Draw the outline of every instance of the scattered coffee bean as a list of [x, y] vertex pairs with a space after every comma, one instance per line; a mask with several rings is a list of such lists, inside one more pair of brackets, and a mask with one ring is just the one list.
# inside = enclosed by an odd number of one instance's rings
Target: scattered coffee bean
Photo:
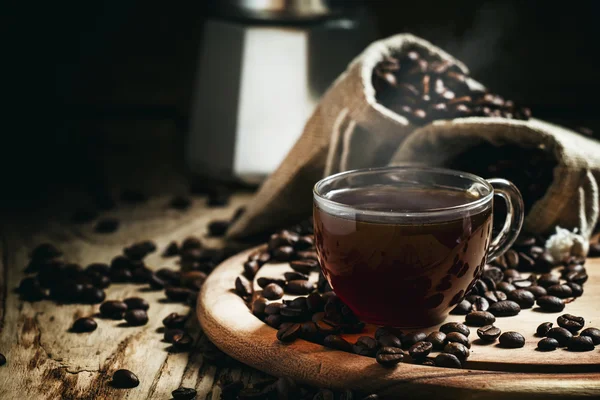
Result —
[[273, 283], [278, 285], [282, 288], [286, 286], [287, 282], [285, 280], [281, 279], [262, 277], [257, 279], [257, 282], [260, 287], [264, 289], [266, 286]]
[[285, 279], [289, 281], [298, 280], [308, 280], [309, 278], [309, 276], [295, 271], [293, 272], [285, 272], [284, 275]]
[[515, 302], [510, 300], [506, 300], [495, 303], [490, 306], [489, 310], [494, 316], [499, 317], [504, 317], [513, 316], [519, 314], [521, 309], [519, 305]]
[[521, 275], [519, 271], [513, 268], [508, 268], [504, 273], [504, 281], [510, 283], [514, 282], [513, 281], [521, 279]]
[[409, 353], [412, 359], [422, 359], [426, 357], [432, 351], [433, 347], [432, 342], [421, 341], [416, 343], [409, 348]]
[[418, 342], [423, 341], [424, 341], [427, 336], [428, 335], [423, 332], [413, 332], [405, 335], [400, 339], [402, 343], [403, 348], [407, 349]]
[[74, 322], [71, 330], [74, 332], [79, 333], [90, 332], [94, 331], [97, 327], [97, 324], [95, 320], [91, 318], [79, 318]]
[[293, 258], [295, 252], [292, 246], [282, 246], [277, 248], [272, 251], [272, 255], [275, 260], [278, 261], [282, 262], [289, 261]]
[[591, 327], [583, 330], [580, 334], [580, 336], [587, 336], [591, 338], [593, 342], [594, 345], [600, 345], [600, 329], [599, 329]]
[[308, 281], [304, 280], [293, 280], [288, 283], [285, 289], [287, 293], [301, 295], [306, 295], [310, 293], [314, 290], [314, 284]]
[[190, 289], [179, 287], [167, 287], [165, 290], [165, 294], [168, 299], [175, 302], [186, 302], [192, 292]]
[[119, 219], [108, 217], [102, 219], [97, 222], [94, 229], [98, 233], [107, 234], [116, 232], [118, 229], [120, 224]]
[[525, 289], [533, 294], [535, 298], [536, 299], [540, 297], [548, 295], [547, 294], [547, 292], [545, 288], [544, 287], [535, 285], [536, 286], [531, 286]]
[[477, 329], [477, 333], [480, 339], [486, 342], [494, 342], [501, 334], [502, 333], [500, 329], [492, 325], [487, 325]]
[[265, 308], [265, 313], [269, 315], [276, 315], [280, 314], [283, 304], [281, 303], [269, 303]]
[[325, 302], [320, 294], [316, 293], [311, 293], [307, 298], [306, 302], [307, 304], [308, 311], [309, 311], [313, 313], [315, 312], [319, 312], [323, 310], [325, 303]]
[[111, 300], [105, 302], [101, 304], [100, 309], [100, 314], [104, 317], [117, 320], [123, 318], [123, 314], [127, 311], [127, 305], [121, 301]]
[[192, 347], [193, 343], [193, 339], [189, 334], [185, 333], [183, 335], [174, 337], [172, 342], [173, 348], [177, 351], [186, 351], [190, 349]]
[[544, 311], [549, 312], [559, 312], [564, 310], [565, 306], [564, 302], [560, 298], [553, 296], [542, 296], [536, 300], [536, 304]]
[[510, 348], [520, 348], [524, 346], [525, 342], [525, 338], [520, 333], [516, 332], [512, 332], [508, 331], [510, 332], [505, 332], [500, 335], [499, 339], [499, 343], [501, 347]]
[[276, 338], [282, 342], [291, 342], [295, 340], [298, 336], [300, 332], [300, 324], [296, 323], [293, 323], [288, 326], [280, 328], [277, 333]]
[[284, 294], [284, 290], [278, 285], [274, 283], [272, 283], [268, 285], [263, 289], [262, 294], [266, 299], [272, 300], [276, 300], [282, 298]]
[[172, 394], [173, 398], [175, 400], [192, 400], [196, 397], [197, 393], [196, 389], [191, 388], [181, 387], [171, 392], [173, 393]]
[[235, 286], [237, 294], [241, 297], [247, 297], [251, 296], [252, 292], [253, 292], [251, 284], [246, 278], [242, 276], [238, 276], [235, 282]]
[[432, 331], [425, 339], [425, 341], [432, 343], [433, 349], [437, 351], [442, 350], [446, 343], [446, 334], [442, 332], [438, 331]]
[[171, 313], [164, 318], [162, 322], [164, 326], [168, 329], [181, 329], [184, 327], [185, 323], [187, 320], [187, 316], [182, 315], [175, 313]]
[[127, 306], [129, 310], [138, 309], [146, 311], [149, 309], [149, 304], [145, 299], [138, 297], [133, 297], [123, 300], [123, 301]]
[[373, 338], [368, 336], [362, 336], [357, 339], [355, 344], [353, 345], [353, 349], [354, 353], [359, 355], [371, 357], [375, 356], [377, 351], [378, 345], [377, 341]]
[[547, 288], [547, 292], [549, 296], [554, 296], [562, 299], [572, 297], [573, 293], [572, 294], [572, 290], [568, 285], [564, 284], [556, 284], [558, 285], [554, 285]]
[[585, 322], [584, 318], [576, 316], [569, 314], [564, 314], [559, 316], [557, 320], [559, 326], [564, 328], [568, 330], [572, 333], [574, 333], [580, 330], [585, 326]]
[[31, 302], [42, 300], [46, 295], [46, 291], [41, 285], [38, 279], [33, 277], [25, 277], [20, 283], [19, 288], [19, 292], [22, 299], [28, 301], [33, 301]]
[[492, 313], [485, 311], [473, 311], [467, 315], [465, 319], [465, 323], [470, 326], [481, 326], [490, 325], [495, 322], [496, 318]]
[[472, 304], [472, 310], [475, 311], [487, 311], [489, 307], [489, 303], [484, 297], [480, 297], [473, 303]]
[[457, 332], [462, 334], [468, 337], [470, 335], [470, 331], [469, 329], [465, 324], [453, 322], [449, 322], [444, 324], [439, 328], [439, 331], [445, 333], [446, 335], [452, 332]]
[[281, 315], [277, 314], [271, 314], [273, 315], [268, 315], [265, 319], [265, 323], [270, 326], [276, 329], [281, 325], [282, 319]]
[[552, 322], [544, 322], [537, 327], [536, 334], [539, 337], [545, 337], [550, 329], [552, 328], [553, 324]]
[[134, 326], [140, 326], [145, 325], [148, 321], [148, 317], [146, 311], [141, 309], [135, 309], [133, 310], [128, 310], [124, 315], [124, 319], [127, 321], [129, 325]]
[[459, 359], [455, 355], [447, 353], [440, 353], [435, 357], [434, 361], [435, 365], [439, 367], [450, 368], [462, 368], [462, 365]]
[[402, 348], [402, 343], [400, 339], [396, 336], [392, 334], [385, 334], [380, 336], [375, 340], [377, 340], [380, 347], [395, 347]]
[[556, 339], [552, 338], [548, 338], [546, 337], [539, 341], [537, 345], [538, 350], [543, 351], [551, 351], [555, 350], [559, 347], [559, 343]]
[[316, 270], [319, 266], [319, 265], [318, 261], [310, 260], [296, 260], [290, 262], [290, 266], [293, 270], [302, 274], [308, 275], [312, 271]]
[[513, 285], [507, 282], [501, 282], [497, 284], [496, 288], [497, 290], [505, 293], [506, 294], [514, 290], [516, 290], [516, 287]]
[[569, 339], [573, 336], [571, 332], [570, 333], [567, 329], [560, 327], [554, 327], [549, 330], [546, 335], [548, 337], [556, 339], [559, 343], [560, 348], [561, 347], [565, 347], [567, 344]]
[[132, 372], [128, 370], [124, 369], [120, 369], [115, 371], [112, 378], [112, 385], [117, 388], [133, 388], [139, 386], [139, 380], [137, 376]]
[[62, 256], [63, 252], [54, 245], [50, 243], [42, 243], [34, 248], [31, 253], [30, 256], [31, 259], [40, 260], [46, 260], [56, 258]]
[[535, 298], [534, 294], [529, 291], [525, 289], [517, 289], [508, 293], [508, 299], [515, 302], [519, 305], [521, 309], [527, 309], [532, 307], [535, 303]]
[[178, 245], [175, 241], [171, 241], [165, 249], [162, 254], [162, 257], [166, 258], [171, 257], [177, 256], [179, 253], [179, 249]]
[[594, 350], [595, 347], [592, 338], [587, 336], [574, 336], [568, 340], [567, 345], [568, 350], [573, 351], [581, 352], [590, 351]]
[[471, 343], [469, 341], [468, 337], [458, 332], [449, 332], [446, 336], [446, 342], [449, 343], [454, 342], [462, 344], [469, 348], [471, 347]]
[[582, 285], [588, 280], [588, 276], [587, 273], [583, 272], [579, 272], [579, 273], [572, 275], [567, 276], [566, 279], [569, 282], [573, 282]]
[[456, 305], [456, 306], [450, 313], [454, 315], [464, 315], [468, 314], [471, 310], [472, 308], [472, 304], [468, 301], [466, 300], [462, 300], [461, 302]]
[[376, 361], [381, 365], [387, 367], [395, 366], [403, 360], [404, 356], [404, 352], [400, 349], [396, 347], [383, 347], [377, 351], [376, 356]]
[[163, 340], [168, 343], [174, 343], [175, 341], [180, 339], [185, 333], [183, 330], [179, 329], [168, 329], [164, 331]]
[[551, 286], [556, 285], [560, 283], [559, 277], [558, 276], [551, 273], [545, 273], [547, 274], [543, 274], [538, 277], [538, 285], [543, 287], [547, 289]]
[[583, 285], [578, 284], [574, 282], [567, 282], [566, 285], [570, 288], [571, 288], [573, 298], [574, 297], [579, 297], [583, 295], [584, 290], [582, 286]]
[[507, 300], [507, 294], [501, 291], [489, 291], [484, 293], [484, 298], [491, 304], [501, 301]]
[[323, 342], [324, 346], [334, 349], [352, 353], [353, 351], [353, 345], [338, 335], [329, 335], [325, 337]]
[[0, 354], [0, 366], [4, 366], [5, 365], [7, 361], [5, 356], [1, 353]]
[[470, 351], [467, 347], [460, 343], [455, 342], [451, 342], [446, 345], [443, 350], [444, 354], [445, 353], [451, 354], [457, 357], [459, 361], [463, 362], [470, 356]]

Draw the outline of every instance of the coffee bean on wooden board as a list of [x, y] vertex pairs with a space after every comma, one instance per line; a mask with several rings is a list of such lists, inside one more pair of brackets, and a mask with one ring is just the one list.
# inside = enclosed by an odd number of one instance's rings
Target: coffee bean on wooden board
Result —
[[500, 329], [492, 325], [487, 325], [477, 329], [477, 334], [481, 340], [485, 341], [486, 342], [494, 342], [501, 334], [502, 333]]
[[594, 350], [595, 348], [592, 338], [585, 336], [574, 336], [568, 340], [567, 345], [568, 350], [573, 351], [581, 352], [590, 351]]
[[516, 290], [516, 287], [513, 285], [507, 282], [501, 282], [497, 284], [496, 288], [497, 290], [505, 293], [506, 294], [514, 290]]
[[352, 353], [353, 351], [353, 345], [338, 335], [329, 335], [324, 338], [323, 342], [324, 346], [334, 349]]
[[360, 355], [370, 357], [374, 357], [377, 351], [378, 345], [377, 341], [373, 338], [368, 336], [362, 336], [357, 339], [357, 342], [353, 345], [353, 349], [354, 353]]
[[452, 354], [458, 358], [462, 363], [470, 356], [470, 351], [467, 347], [460, 343], [455, 342], [451, 342], [446, 345], [443, 350], [444, 353]]
[[126, 369], [120, 369], [115, 371], [112, 378], [112, 385], [116, 388], [133, 388], [138, 386], [140, 382], [137, 376], [132, 372]]
[[570, 333], [567, 329], [560, 327], [554, 327], [549, 330], [546, 334], [546, 336], [552, 338], [556, 339], [559, 343], [559, 347], [563, 347], [567, 345], [569, 339], [573, 336], [571, 332]]
[[489, 302], [483, 297], [479, 297], [476, 301], [472, 303], [472, 310], [475, 311], [487, 311], [489, 307]]
[[131, 298], [127, 298], [123, 301], [127, 306], [129, 310], [138, 309], [146, 311], [149, 309], [149, 304], [145, 299], [138, 297], [129, 297]]
[[423, 332], [412, 332], [403, 336], [401, 339], [402, 344], [403, 348], [407, 349], [409, 348], [416, 343], [424, 340], [427, 336], [427, 334]]
[[454, 342], [462, 344], [469, 348], [471, 347], [471, 344], [468, 338], [468, 336], [466, 336], [458, 332], [449, 332], [446, 336], [446, 342], [449, 343]]
[[495, 322], [496, 318], [492, 313], [485, 311], [473, 311], [467, 315], [465, 319], [465, 323], [470, 326], [474, 326], [479, 327], [487, 325], [490, 325]]
[[520, 333], [516, 332], [512, 332], [508, 331], [510, 332], [505, 332], [500, 335], [499, 339], [499, 343], [501, 347], [510, 348], [520, 348], [524, 346], [525, 342], [525, 338]]
[[464, 315], [468, 314], [471, 310], [472, 308], [472, 304], [468, 301], [464, 299], [462, 301], [458, 303], [455, 307], [450, 313], [450, 314], [457, 315]]
[[196, 389], [191, 388], [181, 387], [171, 392], [173, 393], [172, 394], [173, 398], [175, 400], [192, 400], [196, 397], [197, 393]]
[[547, 292], [545, 288], [541, 286], [535, 285], [524, 289], [526, 290], [533, 294], [535, 299], [547, 295]]
[[542, 311], [551, 312], [560, 312], [564, 310], [565, 306], [564, 302], [560, 298], [553, 296], [542, 296], [536, 300], [536, 304], [540, 307]]
[[567, 282], [566, 284], [570, 289], [571, 287], [572, 296], [575, 297], [579, 297], [583, 295], [584, 291], [583, 286], [574, 282]]
[[553, 324], [552, 322], [544, 322], [537, 327], [536, 331], [536, 335], [540, 337], [543, 337], [547, 335], [548, 331], [552, 328]]
[[439, 327], [439, 331], [445, 333], [446, 335], [452, 332], [457, 332], [462, 334], [468, 337], [470, 334], [470, 330], [465, 324], [454, 322], [448, 322]]
[[527, 309], [532, 307], [535, 303], [535, 298], [534, 294], [529, 291], [525, 289], [517, 289], [508, 293], [508, 299], [515, 302], [519, 305], [521, 309]]
[[396, 365], [402, 361], [404, 357], [404, 351], [396, 347], [383, 347], [377, 351], [376, 356], [376, 361], [381, 365], [385, 367], [391, 367]]
[[572, 333], [574, 333], [582, 329], [585, 325], [585, 321], [583, 317], [575, 316], [571, 314], [563, 314], [557, 318], [557, 322], [559, 326], [564, 328], [568, 330]]
[[517, 315], [521, 309], [519, 305], [515, 302], [510, 300], [506, 300], [495, 303], [491, 305], [488, 311], [497, 317], [505, 317]]
[[301, 295], [306, 295], [314, 291], [314, 284], [308, 281], [304, 280], [294, 280], [287, 283], [285, 290], [287, 293]]
[[83, 317], [85, 318], [78, 318], [73, 324], [71, 331], [77, 333], [91, 332], [97, 329], [97, 324], [95, 320], [91, 318], [87, 318]]
[[108, 234], [116, 232], [118, 230], [120, 223], [118, 219], [110, 217], [106, 217], [99, 220], [95, 225], [94, 229], [97, 233]]
[[543, 287], [547, 289], [549, 287], [560, 283], [559, 277], [558, 276], [551, 273], [546, 273], [538, 277], [538, 282], [537, 280], [538, 285]]
[[104, 317], [117, 320], [122, 319], [124, 314], [127, 310], [127, 306], [124, 302], [115, 300], [109, 300], [101, 304], [100, 309], [100, 314]]
[[272, 300], [276, 300], [282, 298], [284, 294], [284, 290], [278, 285], [274, 283], [272, 283], [268, 285], [263, 289], [262, 294], [266, 299]]
[[549, 296], [554, 296], [563, 299], [567, 298], [572, 297], [573, 293], [571, 288], [565, 284], [556, 284], [558, 285], [553, 285], [549, 287], [546, 289]]
[[455, 355], [447, 353], [440, 353], [435, 357], [434, 361], [435, 365], [439, 367], [450, 368], [462, 368], [462, 365], [459, 359]]
[[416, 360], [425, 358], [432, 351], [433, 347], [432, 342], [421, 341], [416, 343], [409, 348], [409, 353], [411, 357]]
[[295, 340], [298, 336], [300, 332], [300, 324], [294, 323], [290, 325], [280, 328], [277, 333], [277, 339], [282, 342], [291, 342]]
[[396, 336], [390, 333], [388, 334], [380, 335], [376, 340], [378, 341], [378, 345], [381, 347], [395, 347], [402, 348], [402, 343], [400, 339]]
[[142, 309], [135, 309], [133, 310], [129, 310], [124, 314], [124, 318], [130, 326], [141, 326], [146, 324], [149, 321], [146, 311]]
[[540, 340], [537, 345], [537, 349], [541, 351], [551, 351], [555, 350], [559, 347], [559, 343], [556, 339], [552, 338], [547, 338], [547, 337]]
[[591, 327], [583, 330], [580, 334], [580, 336], [587, 336], [591, 338], [595, 346], [596, 345], [600, 345], [600, 329], [599, 329]]

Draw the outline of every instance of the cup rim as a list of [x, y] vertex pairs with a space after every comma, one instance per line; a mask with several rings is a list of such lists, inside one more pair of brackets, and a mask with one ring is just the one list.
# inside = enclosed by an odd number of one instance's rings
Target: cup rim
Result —
[[[479, 208], [490, 202], [494, 195], [494, 188], [488, 181], [474, 174], [462, 171], [443, 168], [415, 166], [388, 166], [384, 167], [357, 169], [337, 173], [321, 179], [313, 185], [313, 198], [317, 203], [321, 203], [340, 212], [353, 213], [357, 213], [368, 216], [379, 217], [397, 217], [408, 218], [441, 217]], [[376, 211], [346, 204], [326, 198], [320, 191], [323, 185], [335, 180], [341, 178], [351, 175], [365, 173], [383, 173], [390, 171], [416, 171], [441, 174], [451, 176], [466, 178], [483, 185], [488, 189], [489, 193], [481, 198], [459, 205], [448, 207], [432, 209], [425, 211]]]

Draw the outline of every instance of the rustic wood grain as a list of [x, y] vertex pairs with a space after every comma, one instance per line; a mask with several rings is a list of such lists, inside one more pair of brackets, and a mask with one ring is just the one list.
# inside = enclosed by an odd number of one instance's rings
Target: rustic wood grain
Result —
[[[117, 210], [103, 214], [118, 217], [123, 223], [115, 234], [104, 235], [93, 232], [93, 224], [75, 225], [68, 222], [69, 213], [62, 211], [54, 213], [45, 210], [28, 218], [21, 217], [3, 221], [0, 246], [0, 350], [7, 358], [7, 364], [0, 368], [0, 399], [135, 399], [146, 398], [169, 399], [172, 391], [180, 386], [195, 387], [198, 391], [198, 399], [219, 399], [220, 390], [215, 382], [222, 375], [228, 375], [248, 381], [265, 375], [237, 363], [231, 368], [219, 367], [204, 361], [200, 351], [196, 348], [190, 353], [173, 353], [168, 351], [169, 344], [162, 342], [161, 320], [171, 312], [187, 313], [189, 308], [181, 304], [167, 302], [162, 291], [146, 291], [145, 285], [127, 284], [113, 284], [106, 291], [108, 299], [122, 299], [129, 296], [141, 296], [150, 302], [149, 323], [142, 327], [126, 327], [122, 322], [97, 318], [98, 329], [92, 333], [78, 334], [67, 332], [75, 318], [97, 314], [99, 306], [73, 305], [58, 305], [50, 301], [31, 303], [21, 301], [14, 291], [23, 276], [29, 253], [34, 246], [42, 242], [52, 242], [63, 251], [65, 260], [86, 265], [92, 262], [108, 262], [122, 251], [123, 246], [145, 238], [155, 240], [159, 250], [146, 258], [149, 268], [174, 266], [175, 259], [162, 259], [160, 253], [172, 239], [179, 241], [190, 235], [200, 236], [207, 246], [221, 246], [220, 240], [206, 237], [207, 221], [218, 218], [229, 218], [237, 207], [247, 202], [250, 194], [235, 194], [227, 208], [207, 208], [203, 197], [195, 197], [191, 210], [179, 211], [167, 208], [169, 197], [155, 197], [140, 206], [121, 205]], [[111, 373], [118, 368], [128, 368], [140, 378], [140, 386], [131, 390], [115, 389], [110, 386]], [[195, 318], [190, 318], [190, 329], [200, 342], [205, 340]]]
[[[412, 398], [456, 398], [463, 396], [479, 399], [585, 397], [600, 397], [600, 354], [598, 350], [584, 353], [575, 353], [560, 349], [554, 352], [544, 353], [535, 350], [539, 338], [534, 336], [536, 328], [542, 321], [555, 321], [559, 313], [543, 313], [536, 309], [524, 310], [516, 317], [498, 318], [495, 324], [504, 331], [513, 330], [522, 333], [526, 339], [526, 346], [521, 349], [503, 349], [494, 344], [485, 346], [477, 340], [476, 329], [471, 327], [472, 353], [463, 371], [407, 364], [402, 364], [391, 370], [379, 366], [373, 359], [333, 350], [300, 339], [291, 344], [282, 344], [275, 339], [275, 330], [263, 323], [251, 314], [243, 300], [231, 291], [234, 280], [243, 271], [241, 266], [251, 249], [228, 260], [214, 271], [206, 282], [199, 298], [197, 313], [205, 332], [217, 346], [240, 361], [277, 376], [288, 376], [316, 386], [328, 386], [336, 388], [350, 388], [400, 397], [410, 391]], [[565, 312], [586, 317], [586, 326], [600, 326], [600, 311], [597, 306], [600, 299], [600, 259], [590, 259], [587, 263], [589, 279], [585, 286], [585, 295], [566, 306]], [[261, 268], [260, 275], [277, 276], [290, 268], [284, 264], [271, 264]], [[449, 321], [464, 321], [464, 317], [450, 316]], [[346, 335], [350, 342], [363, 334]], [[365, 332], [371, 335], [376, 327], [368, 326]]]

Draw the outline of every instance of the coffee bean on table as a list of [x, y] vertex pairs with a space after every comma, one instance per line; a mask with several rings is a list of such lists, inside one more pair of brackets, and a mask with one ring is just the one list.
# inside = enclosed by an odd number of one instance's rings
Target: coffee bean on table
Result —
[[353, 349], [354, 353], [359, 355], [371, 357], [375, 356], [377, 351], [378, 345], [377, 341], [373, 338], [368, 336], [362, 336], [357, 339], [357, 342], [353, 345]]
[[559, 316], [557, 320], [559, 326], [564, 328], [568, 330], [572, 333], [574, 333], [582, 329], [585, 325], [585, 321], [583, 317], [580, 317], [569, 314], [564, 314]]
[[506, 300], [495, 303], [491, 305], [488, 311], [492, 313], [495, 317], [504, 317], [513, 316], [518, 315], [521, 309], [519, 305], [515, 302], [510, 300]]
[[482, 276], [493, 280], [496, 284], [502, 281], [504, 276], [504, 274], [500, 268], [491, 266], [486, 266], [486, 267], [483, 272]]
[[177, 351], [186, 351], [190, 349], [192, 347], [193, 343], [193, 339], [189, 334], [185, 333], [183, 335], [174, 337], [172, 344], [174, 349]]
[[543, 287], [547, 289], [548, 287], [559, 284], [561, 282], [560, 281], [558, 276], [551, 273], [547, 273], [539, 276], [537, 281], [538, 285]]
[[472, 305], [470, 302], [465, 299], [466, 300], [463, 300], [459, 303], [456, 306], [450, 313], [450, 314], [457, 315], [465, 315], [469, 313], [471, 311]]
[[130, 297], [132, 298], [127, 298], [123, 301], [127, 306], [129, 310], [139, 309], [142, 310], [147, 311], [149, 308], [149, 304], [145, 299], [138, 297]]
[[520, 333], [516, 332], [512, 332], [508, 331], [510, 332], [505, 332], [500, 335], [499, 339], [499, 343], [501, 347], [510, 348], [520, 348], [524, 346], [525, 342], [525, 338]]
[[504, 273], [504, 281], [509, 282], [507, 283], [512, 283], [513, 281], [521, 279], [521, 275], [519, 271], [513, 268], [508, 268]]
[[539, 341], [537, 345], [538, 350], [543, 351], [551, 351], [555, 350], [559, 347], [559, 343], [556, 339], [552, 338], [548, 338], [546, 337]]
[[471, 294], [467, 296], [466, 295], [465, 300], [472, 304], [473, 303], [481, 296], [477, 294]]
[[177, 328], [180, 329], [184, 327], [185, 323], [187, 320], [187, 316], [181, 315], [176, 313], [172, 313], [168, 315], [161, 321], [166, 328], [171, 329]]
[[507, 282], [501, 282], [497, 284], [496, 288], [497, 290], [505, 293], [506, 294], [514, 290], [516, 290], [516, 287], [513, 285]]
[[140, 326], [145, 325], [148, 321], [148, 317], [146, 311], [141, 309], [135, 309], [133, 310], [128, 310], [124, 315], [124, 319], [127, 321], [129, 325], [134, 326]]
[[118, 230], [120, 223], [118, 219], [110, 217], [106, 217], [100, 220], [95, 224], [94, 230], [98, 233], [107, 234], [116, 232]]
[[471, 347], [471, 343], [469, 341], [468, 337], [458, 332], [451, 332], [446, 335], [446, 342], [449, 343], [454, 342], [462, 344], [469, 348]]
[[296, 260], [290, 262], [290, 267], [295, 271], [305, 275], [310, 274], [311, 271], [316, 270], [319, 266], [319, 265], [318, 261], [312, 260]]
[[171, 241], [168, 245], [163, 252], [161, 256], [165, 258], [172, 257], [173, 257], [179, 254], [179, 247], [176, 241]]
[[473, 311], [467, 315], [465, 319], [465, 323], [470, 326], [481, 326], [490, 325], [495, 322], [496, 318], [492, 313], [485, 311]]
[[196, 397], [197, 393], [196, 389], [191, 388], [181, 387], [171, 392], [173, 393], [172, 394], [173, 398], [175, 400], [192, 400]]
[[580, 334], [580, 336], [587, 336], [591, 338], [595, 346], [596, 345], [600, 345], [600, 329], [599, 329], [591, 327], [583, 330]]
[[295, 340], [298, 336], [300, 332], [300, 324], [296, 323], [293, 323], [288, 326], [279, 329], [276, 335], [278, 340], [282, 342], [291, 342]]
[[428, 335], [423, 332], [413, 332], [405, 335], [401, 338], [402, 346], [407, 349], [409, 348], [416, 343], [425, 340], [426, 336]]
[[542, 337], [546, 336], [549, 330], [552, 328], [553, 324], [552, 322], [544, 322], [537, 327], [536, 332], [537, 336]]
[[247, 261], [243, 264], [244, 272], [245, 276], [249, 279], [253, 279], [260, 268], [260, 264], [255, 260], [249, 260], [251, 261]]
[[547, 295], [547, 292], [545, 288], [541, 286], [535, 285], [524, 289], [526, 290], [533, 294], [535, 298], [536, 299], [543, 296]]
[[564, 284], [556, 284], [558, 285], [553, 285], [547, 288], [547, 292], [549, 296], [555, 296], [562, 299], [572, 297], [573, 293], [572, 294], [572, 290], [568, 285]]
[[230, 221], [226, 220], [214, 220], [210, 222], [209, 223], [207, 227], [208, 229], [209, 236], [214, 237], [220, 237], [224, 236], [227, 231], [228, 230], [230, 225]]
[[566, 285], [571, 288], [573, 297], [579, 297], [583, 295], [584, 290], [582, 286], [581, 285], [574, 282], [567, 282]]
[[323, 342], [324, 346], [334, 349], [352, 353], [353, 351], [353, 345], [338, 335], [329, 335], [325, 337]]
[[1, 353], [0, 354], [0, 366], [1, 366], [5, 365], [7, 361], [5, 356]]
[[437, 351], [442, 350], [446, 343], [446, 334], [442, 332], [438, 331], [432, 331], [425, 339], [425, 341], [432, 343], [433, 349]]
[[432, 342], [421, 341], [416, 343], [409, 348], [409, 353], [411, 357], [416, 360], [425, 358], [432, 351], [433, 347]]
[[554, 327], [549, 330], [545, 336], [550, 337], [556, 339], [559, 343], [559, 347], [563, 347], [567, 345], [569, 339], [573, 336], [571, 332], [570, 333], [567, 329], [560, 327]]
[[115, 300], [111, 300], [103, 303], [100, 307], [100, 314], [104, 317], [114, 319], [122, 319], [124, 314], [127, 310], [127, 306], [124, 302]]
[[519, 305], [521, 309], [527, 309], [532, 307], [535, 303], [535, 298], [534, 294], [529, 291], [525, 289], [517, 289], [508, 293], [508, 299], [515, 302]]
[[381, 365], [387, 367], [395, 366], [403, 360], [404, 356], [404, 352], [400, 349], [396, 347], [383, 347], [377, 351], [376, 356], [376, 361]]
[[262, 296], [263, 296], [267, 299], [272, 300], [276, 300], [282, 298], [284, 294], [284, 290], [278, 285], [274, 283], [271, 283], [264, 288], [262, 292]]
[[501, 334], [501, 330], [498, 328], [492, 325], [487, 325], [477, 329], [477, 333], [480, 339], [486, 342], [494, 342]]
[[536, 300], [536, 304], [544, 311], [549, 312], [559, 312], [564, 310], [565, 306], [564, 302], [559, 298], [555, 296], [542, 296]]
[[137, 376], [132, 372], [128, 370], [124, 369], [120, 369], [115, 371], [112, 378], [112, 385], [117, 388], [133, 388], [139, 386], [139, 380]]
[[460, 343], [455, 342], [451, 342], [446, 345], [443, 350], [444, 353], [452, 354], [458, 358], [462, 363], [470, 356], [470, 351], [467, 347]]
[[95, 320], [91, 318], [87, 318], [83, 317], [85, 318], [80, 318], [76, 320], [73, 324], [72, 328], [72, 332], [81, 333], [94, 331], [97, 327], [97, 324]]
[[290, 261], [294, 256], [295, 250], [290, 246], [283, 246], [277, 248], [272, 251], [272, 255], [274, 259], [274, 260], [282, 262], [286, 261]]
[[479, 297], [476, 301], [472, 303], [472, 310], [475, 311], [487, 311], [489, 307], [489, 302], [483, 297]]
[[272, 303], [268, 304], [265, 308], [265, 313], [269, 315], [276, 315], [280, 314], [282, 307], [283, 309], [283, 304], [278, 302], [276, 303]]
[[581, 352], [590, 351], [594, 350], [595, 347], [592, 338], [585, 336], [574, 336], [568, 340], [567, 345], [568, 350], [573, 351]]
[[573, 275], [568, 275], [566, 278], [567, 281], [576, 283], [580, 285], [583, 285], [589, 278], [586, 272], [581, 272]]
[[301, 295], [306, 295], [314, 291], [314, 284], [308, 281], [304, 280], [295, 280], [288, 282], [285, 289], [286, 293]]
[[50, 243], [42, 243], [34, 248], [31, 253], [30, 256], [31, 259], [40, 260], [46, 260], [59, 257], [64, 253], [54, 245]]
[[289, 281], [298, 280], [308, 280], [309, 278], [309, 276], [295, 271], [291, 272], [285, 272], [284, 275], [285, 279]]
[[242, 276], [238, 276], [236, 279], [235, 283], [235, 287], [237, 294], [241, 297], [247, 297], [251, 296], [252, 292], [253, 292], [251, 284], [246, 278]]
[[179, 329], [168, 329], [164, 331], [163, 340], [168, 343], [172, 343], [176, 340], [179, 340], [185, 333], [183, 330]]
[[257, 282], [260, 287], [264, 289], [267, 285], [274, 283], [282, 287], [286, 287], [286, 281], [283, 279], [269, 278], [265, 277], [261, 277], [257, 279]]
[[501, 301], [507, 300], [507, 294], [501, 291], [487, 291], [489, 292], [485, 292], [483, 297], [491, 304]]
[[38, 301], [44, 298], [46, 294], [45, 289], [43, 289], [38, 279], [33, 277], [25, 277], [20, 283], [18, 290], [22, 299], [28, 301]]
[[400, 339], [396, 336], [392, 334], [384, 334], [386, 335], [381, 335], [377, 340], [380, 347], [395, 347], [402, 348], [402, 343]]
[[462, 365], [459, 359], [455, 355], [447, 353], [440, 353], [435, 357], [434, 361], [435, 365], [439, 367], [450, 368], [462, 368]]
[[513, 270], [519, 266], [519, 257], [516, 251], [510, 249], [505, 253], [506, 263], [507, 261], [507, 266]]
[[175, 302], [185, 302], [193, 291], [189, 289], [180, 287], [167, 287], [165, 290], [165, 294], [168, 299]]
[[455, 322], [448, 322], [439, 327], [439, 331], [445, 333], [446, 335], [449, 333], [454, 332], [458, 332], [468, 337], [470, 335], [470, 331], [468, 327], [464, 324]]

